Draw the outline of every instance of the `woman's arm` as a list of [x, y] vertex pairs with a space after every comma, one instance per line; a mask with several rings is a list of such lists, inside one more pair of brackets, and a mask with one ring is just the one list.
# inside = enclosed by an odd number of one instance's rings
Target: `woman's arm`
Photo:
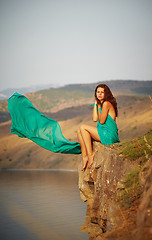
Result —
[[105, 101], [102, 106], [102, 112], [101, 113], [98, 111], [99, 122], [102, 124], [104, 124], [106, 120], [109, 110], [111, 106], [111, 103], [107, 101]]
[[96, 99], [94, 105], [93, 109], [92, 118], [94, 122], [97, 122], [98, 118], [98, 105]]

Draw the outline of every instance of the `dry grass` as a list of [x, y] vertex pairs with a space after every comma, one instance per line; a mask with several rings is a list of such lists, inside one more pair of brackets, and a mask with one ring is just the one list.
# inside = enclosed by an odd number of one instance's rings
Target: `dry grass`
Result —
[[[34, 143], [27, 139], [22, 139], [10, 134], [11, 121], [0, 124], [0, 161], [0, 168], [10, 167], [29, 168], [50, 168], [54, 166], [57, 159], [60, 159], [59, 163], [57, 167], [65, 167], [76, 168], [77, 166], [76, 161], [81, 157], [57, 154], [53, 153], [40, 147]], [[152, 115], [151, 102], [148, 97], [146, 98], [137, 98], [136, 96], [136, 101], [132, 101], [132, 96], [130, 102], [125, 105], [123, 101], [121, 106], [119, 102], [120, 107], [119, 111], [118, 126], [119, 130], [120, 140], [136, 137], [141, 134], [144, 134], [151, 129]], [[64, 136], [71, 141], [77, 141], [77, 129], [82, 123], [86, 123], [95, 125], [97, 124], [92, 122], [91, 115], [90, 113], [85, 115], [77, 113], [80, 116], [63, 121], [59, 122]], [[123, 116], [125, 111], [125, 117]], [[72, 163], [70, 162], [72, 158]], [[129, 105], [132, 103], [132, 106]], [[123, 100], [123, 98], [120, 99]]]

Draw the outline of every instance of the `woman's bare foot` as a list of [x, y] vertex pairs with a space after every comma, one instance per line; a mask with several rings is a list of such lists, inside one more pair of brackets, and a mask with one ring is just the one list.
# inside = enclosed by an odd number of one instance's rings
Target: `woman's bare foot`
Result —
[[83, 162], [83, 166], [81, 170], [83, 171], [86, 167], [88, 162], [88, 156], [84, 156], [86, 157], [83, 157], [82, 164]]
[[91, 167], [94, 161], [95, 152], [94, 154], [94, 151], [92, 155], [89, 155], [88, 168], [92, 168]]

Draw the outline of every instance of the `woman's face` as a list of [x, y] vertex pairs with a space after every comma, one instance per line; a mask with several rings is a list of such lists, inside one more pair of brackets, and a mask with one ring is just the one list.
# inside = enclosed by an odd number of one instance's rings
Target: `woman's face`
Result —
[[98, 89], [97, 87], [96, 97], [97, 95], [98, 100], [102, 101], [103, 100], [104, 100], [105, 93], [104, 92], [104, 88], [99, 87]]

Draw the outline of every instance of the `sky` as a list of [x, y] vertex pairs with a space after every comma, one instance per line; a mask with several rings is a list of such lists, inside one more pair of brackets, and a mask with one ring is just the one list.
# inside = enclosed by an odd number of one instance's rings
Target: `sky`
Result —
[[152, 0], [25, 0], [0, 0], [0, 31], [1, 35], [0, 40], [0, 89], [26, 87], [44, 84], [54, 84], [61, 85], [79, 83], [89, 83], [107, 80], [125, 79], [142, 80], [152, 80]]

